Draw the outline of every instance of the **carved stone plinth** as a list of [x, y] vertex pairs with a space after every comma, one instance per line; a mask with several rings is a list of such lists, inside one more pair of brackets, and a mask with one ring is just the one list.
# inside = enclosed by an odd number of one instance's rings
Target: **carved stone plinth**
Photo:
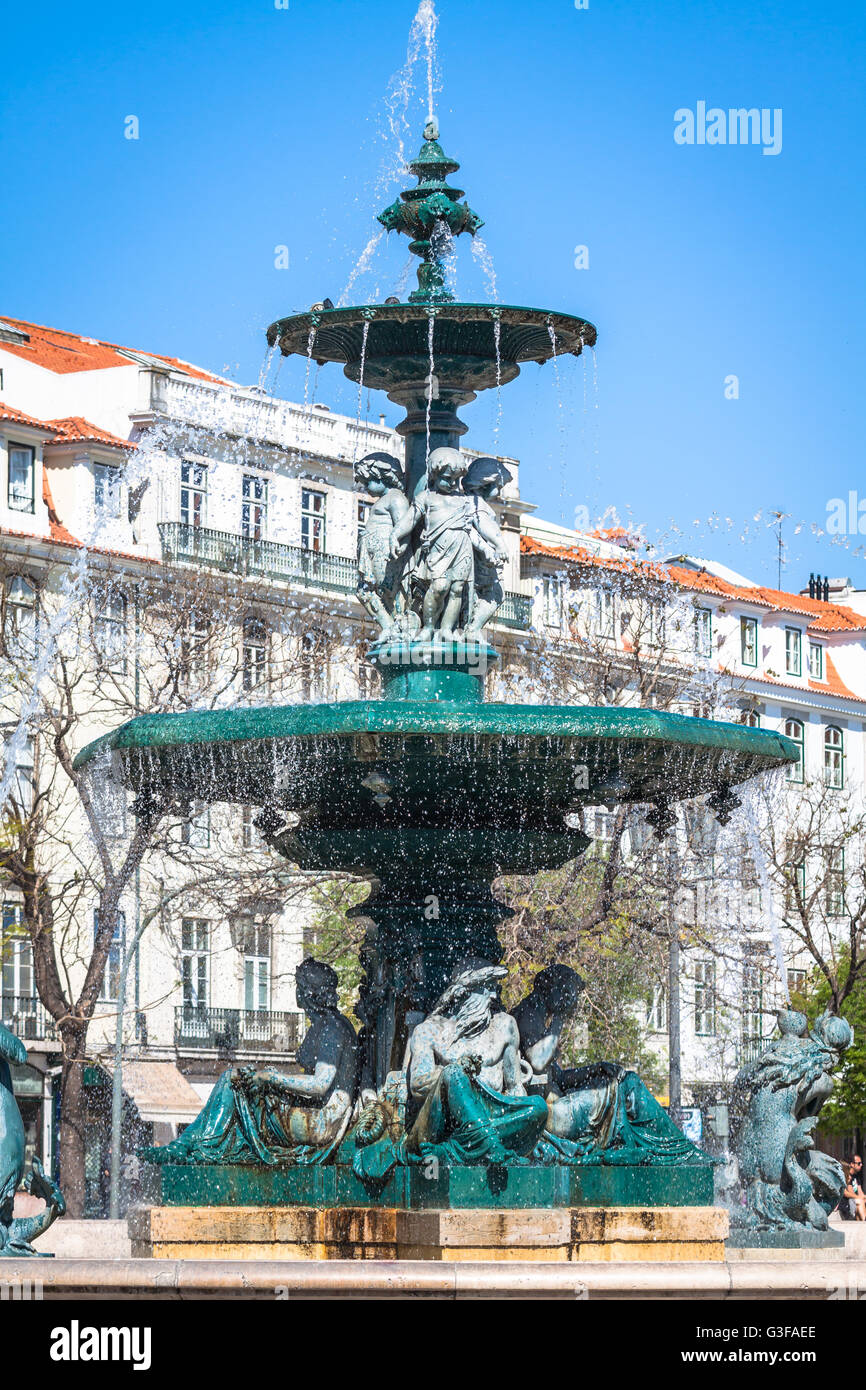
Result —
[[486, 1209], [407, 1211], [384, 1208], [339, 1208], [335, 1209], [255, 1207], [141, 1208], [128, 1217], [133, 1256], [164, 1259], [287, 1260], [357, 1259], [362, 1260], [603, 1262], [640, 1261], [722, 1261], [729, 1220], [725, 1209], [709, 1207], [511, 1209], [498, 1211]]

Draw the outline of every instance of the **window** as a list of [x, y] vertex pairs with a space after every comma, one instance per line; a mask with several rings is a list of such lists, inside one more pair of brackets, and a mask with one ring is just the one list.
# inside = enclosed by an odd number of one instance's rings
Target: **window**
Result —
[[95, 616], [94, 627], [95, 642], [98, 654], [107, 669], [117, 674], [124, 674], [126, 667], [126, 611], [127, 605], [125, 596], [115, 588], [109, 588], [105, 593]]
[[825, 851], [827, 868], [825, 880], [825, 914], [830, 917], [837, 917], [845, 915], [845, 852], [843, 847], [830, 847]]
[[614, 813], [598, 808], [594, 810], [593, 825], [593, 839], [598, 842], [606, 842], [612, 839], [614, 824]]
[[[2, 994], [4, 1002], [13, 1000], [18, 1001], [34, 999], [35, 994], [31, 942], [22, 921], [22, 909], [19, 903], [4, 902], [2, 908]], [[6, 1019], [12, 1011], [19, 1012], [22, 1006], [19, 1001], [10, 1008], [5, 1006], [3, 1012]]]
[[180, 518], [183, 525], [195, 528], [205, 527], [207, 518], [207, 469], [205, 465], [188, 460], [182, 460], [181, 466]]
[[[119, 981], [125, 941], [125, 914], [120, 910], [117, 910], [114, 931], [111, 939], [100, 998], [107, 1001], [115, 1001], [119, 999]], [[98, 910], [94, 910], [94, 942], [98, 936], [99, 928]]]
[[805, 997], [806, 983], [806, 969], [790, 968], [787, 971], [787, 983], [789, 995], [793, 1004], [804, 1001]]
[[712, 658], [712, 610], [704, 608], [697, 608], [695, 612], [695, 655], [704, 659]]
[[8, 796], [15, 812], [22, 818], [31, 815], [36, 791], [34, 761], [34, 748], [32, 736], [9, 727], [6, 731], [7, 749], [10, 741], [15, 744], [7, 756], [14, 758], [14, 771], [8, 790]]
[[35, 453], [32, 447], [17, 444], [10, 442], [8, 446], [8, 485], [7, 500], [9, 509], [19, 512], [35, 513]]
[[742, 1020], [742, 1037], [744, 1042], [748, 1042], [761, 1040], [763, 1035], [763, 970], [760, 964], [752, 962], [744, 964], [743, 971]]
[[801, 657], [802, 639], [801, 629], [791, 628], [785, 628], [785, 635], [786, 673], [798, 677], [802, 674], [802, 661]]
[[786, 913], [798, 912], [801, 904], [805, 904], [806, 890], [806, 869], [805, 858], [801, 850], [792, 852], [791, 860], [785, 866], [786, 877], [785, 904]]
[[825, 729], [824, 736], [824, 784], [828, 787], [834, 789], [842, 789], [844, 785], [844, 738], [842, 730], [835, 726], [830, 726]]
[[254, 821], [257, 812], [257, 808], [248, 803], [241, 807], [241, 843], [243, 848], [250, 848], [261, 844]]
[[253, 541], [261, 541], [267, 539], [268, 485], [268, 479], [256, 475], [244, 475], [242, 481], [242, 506], [241, 531], [244, 538]]
[[372, 504], [368, 501], [359, 498], [357, 505], [357, 537], [356, 556], [360, 557], [361, 546], [363, 537], [366, 529], [367, 521]]
[[198, 613], [193, 612], [187, 615], [183, 624], [180, 655], [181, 672], [187, 680], [200, 681], [205, 675], [207, 670], [211, 627], [209, 619]]
[[750, 617], [741, 617], [740, 622], [741, 648], [741, 663], [750, 667], [756, 667], [758, 662], [758, 628], [757, 619]]
[[647, 606], [646, 637], [648, 646], [653, 649], [663, 648], [665, 644], [665, 605], [661, 602], [650, 602]]
[[667, 1026], [666, 991], [664, 986], [658, 985], [653, 988], [653, 992], [648, 1002], [647, 1009], [647, 1029], [652, 1032], [666, 1032]]
[[181, 956], [183, 1004], [186, 1009], [207, 1009], [209, 1000], [209, 951], [210, 925], [207, 919], [197, 918], [183, 918], [181, 926]]
[[301, 549], [319, 552], [326, 549], [326, 494], [309, 488], [302, 488], [301, 499]]
[[95, 509], [105, 517], [115, 518], [121, 516], [121, 496], [122, 470], [118, 466], [97, 463], [93, 464], [94, 483], [94, 495]]
[[194, 800], [191, 804], [189, 816], [181, 823], [181, 839], [184, 844], [194, 848], [208, 848], [210, 844], [210, 809], [209, 805], [199, 800]]
[[695, 1020], [695, 1034], [702, 1036], [714, 1036], [716, 1031], [716, 966], [713, 960], [705, 960], [695, 962], [695, 996], [694, 1000]]
[[270, 1006], [270, 968], [271, 938], [269, 925], [262, 923], [257, 923], [251, 918], [243, 925], [242, 936], [242, 946], [244, 961], [244, 1008], [248, 1011], [256, 1011], [267, 1010]]
[[799, 719], [789, 718], [784, 722], [784, 730], [785, 736], [792, 740], [797, 746], [797, 761], [786, 765], [786, 780], [793, 783], [804, 783], [804, 725]]
[[244, 622], [243, 631], [242, 656], [242, 685], [244, 691], [252, 691], [265, 682], [267, 674], [268, 634], [265, 624], [257, 619], [249, 618]]
[[809, 675], [813, 680], [824, 681], [824, 651], [822, 643], [810, 642], [809, 647]]
[[612, 590], [600, 588], [594, 591], [594, 631], [596, 636], [603, 640], [613, 640], [615, 636], [615, 597]]
[[16, 575], [6, 579], [5, 592], [4, 635], [6, 652], [10, 655], [31, 659], [35, 656], [37, 635], [37, 591], [35, 585], [24, 576]]
[[761, 724], [760, 719], [760, 715], [757, 710], [747, 709], [742, 712], [740, 719], [740, 723], [746, 727], [755, 728], [760, 728]]
[[545, 626], [562, 629], [564, 609], [565, 578], [561, 575], [545, 575], [542, 579], [543, 619]]
[[306, 701], [327, 699], [330, 685], [330, 667], [329, 663], [330, 647], [327, 636], [321, 632], [311, 630], [304, 633], [301, 642], [299, 667], [302, 698]]

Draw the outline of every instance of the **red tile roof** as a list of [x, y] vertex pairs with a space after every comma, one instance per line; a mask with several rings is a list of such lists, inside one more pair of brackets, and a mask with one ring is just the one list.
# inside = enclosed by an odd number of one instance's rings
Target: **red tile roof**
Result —
[[55, 436], [49, 443], [81, 442], [93, 442], [128, 451], [138, 447], [131, 441], [122, 439], [80, 417], [66, 417], [46, 422], [55, 432]]
[[521, 536], [520, 546], [522, 554], [543, 556], [586, 566], [599, 567], [621, 573], [641, 574], [647, 577], [673, 583], [687, 590], [735, 599], [781, 613], [807, 617], [809, 631], [821, 633], [866, 631], [866, 617], [845, 606], [761, 586], [752, 587], [736, 586], [710, 573], [672, 564], [663, 564], [635, 558], [627, 559], [600, 557], [581, 547], [558, 547], [544, 544], [529, 536]]
[[130, 366], [130, 359], [123, 353], [136, 352], [155, 359], [167, 367], [197, 379], [218, 383], [226, 380], [179, 359], [134, 349], [21, 320], [0, 316], [0, 326], [5, 324], [28, 336], [27, 342], [12, 342], [0, 339], [0, 349], [58, 374]]
[[53, 427], [5, 403], [0, 400], [0, 421], [5, 420], [50, 434], [53, 433]]

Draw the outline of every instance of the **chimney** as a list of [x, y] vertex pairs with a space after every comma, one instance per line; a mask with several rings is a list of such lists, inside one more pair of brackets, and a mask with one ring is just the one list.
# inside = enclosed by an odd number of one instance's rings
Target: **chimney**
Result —
[[829, 602], [830, 589], [829, 582], [829, 577], [825, 575], [823, 585], [823, 598], [824, 602]]
[[810, 572], [808, 591], [810, 599], [815, 599], [815, 578], [814, 573]]

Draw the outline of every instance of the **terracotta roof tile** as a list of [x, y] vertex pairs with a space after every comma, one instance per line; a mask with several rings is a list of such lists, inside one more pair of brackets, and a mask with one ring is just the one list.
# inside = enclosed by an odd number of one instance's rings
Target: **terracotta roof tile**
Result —
[[0, 421], [8, 421], [51, 434], [54, 428], [45, 422], [28, 415], [4, 402], [0, 402]]
[[671, 564], [666, 565], [644, 560], [599, 557], [580, 547], [559, 547], [547, 545], [527, 536], [521, 536], [520, 545], [522, 554], [544, 556], [581, 565], [604, 568], [621, 573], [637, 573], [671, 583], [694, 592], [712, 594], [724, 598], [732, 598], [783, 614], [792, 614], [808, 618], [807, 628], [814, 633], [853, 632], [866, 632], [866, 617], [845, 606], [761, 586], [753, 587], [736, 586], [703, 570], [699, 571]]
[[225, 379], [178, 359], [136, 349], [125, 348], [119, 345], [24, 321], [2, 316], [0, 322], [28, 336], [28, 342], [0, 341], [0, 349], [56, 373], [61, 374], [129, 366], [132, 360], [125, 353], [136, 352], [194, 378], [216, 383], [225, 382]]
[[128, 451], [138, 448], [134, 442], [120, 438], [80, 417], [66, 417], [46, 422], [55, 432], [55, 437], [49, 443], [78, 442], [93, 442]]

